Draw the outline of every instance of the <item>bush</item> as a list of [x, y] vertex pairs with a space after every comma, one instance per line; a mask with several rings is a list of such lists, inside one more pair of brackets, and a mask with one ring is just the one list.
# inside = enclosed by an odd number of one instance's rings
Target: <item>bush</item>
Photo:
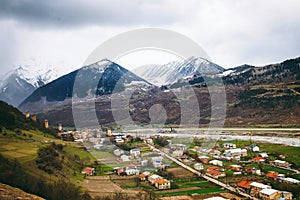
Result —
[[60, 159], [59, 160], [59, 155], [56, 150], [57, 146], [55, 143], [50, 144], [52, 145], [42, 148], [41, 147], [38, 151], [38, 157], [36, 160], [37, 167], [42, 170], [50, 174], [52, 174], [57, 170], [61, 170], [62, 168], [62, 163]]

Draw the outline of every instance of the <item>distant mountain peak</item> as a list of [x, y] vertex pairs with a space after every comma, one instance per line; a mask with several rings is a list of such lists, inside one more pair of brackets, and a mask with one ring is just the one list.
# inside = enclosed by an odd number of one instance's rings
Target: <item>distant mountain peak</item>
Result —
[[53, 69], [46, 68], [44, 69], [34, 70], [35, 67], [31, 66], [27, 66], [19, 65], [9, 72], [1, 79], [0, 84], [0, 100], [3, 100], [15, 106], [17, 106], [36, 89], [40, 87], [57, 78], [60, 75]]
[[218, 65], [206, 59], [199, 57], [195, 57], [193, 56], [186, 59], [177, 61], [172, 61], [166, 64], [162, 65], [148, 66], [144, 66], [141, 68], [134, 69], [133, 72], [153, 84], [160, 85], [166, 85], [174, 83], [181, 79], [185, 79], [192, 76], [197, 75], [216, 74], [221, 73], [225, 71], [225, 69]]
[[54, 106], [60, 101], [59, 105], [69, 101], [73, 97], [80, 99], [88, 99], [93, 98], [96, 96], [108, 95], [115, 93], [131, 90], [144, 90], [151, 86], [147, 81], [143, 79], [119, 65], [107, 59], [104, 59], [94, 63], [84, 66], [81, 68], [63, 76], [36, 90], [19, 105], [22, 110], [43, 109], [49, 105]]
[[112, 61], [106, 58], [105, 58], [101, 60], [97, 62], [96, 61], [97, 65], [101, 66], [104, 65], [109, 65], [113, 63]]

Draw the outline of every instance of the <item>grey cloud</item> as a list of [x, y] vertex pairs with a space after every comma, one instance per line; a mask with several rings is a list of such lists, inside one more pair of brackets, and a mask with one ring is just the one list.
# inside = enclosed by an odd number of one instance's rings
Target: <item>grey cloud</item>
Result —
[[[66, 27], [92, 25], [139, 25], [143, 24], [150, 25], [160, 25], [168, 24], [177, 21], [179, 17], [166, 10], [159, 9], [161, 1], [153, 1], [146, 3], [139, 0], [124, 1], [120, 0], [101, 1], [65, 0], [37, 1], [33, 0], [0, 0], [0, 19], [11, 19], [31, 25], [35, 26]], [[146, 4], [153, 4], [149, 6]]]

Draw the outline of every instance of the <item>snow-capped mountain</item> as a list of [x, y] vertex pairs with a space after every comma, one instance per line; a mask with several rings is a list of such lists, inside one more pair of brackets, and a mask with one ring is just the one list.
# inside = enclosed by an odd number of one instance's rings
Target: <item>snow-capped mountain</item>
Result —
[[192, 57], [181, 61], [173, 61], [168, 63], [164, 65], [146, 66], [140, 67], [133, 70], [134, 73], [151, 83], [157, 85], [167, 85], [176, 82], [181, 79], [185, 79], [191, 77], [195, 75], [202, 75], [217, 74], [221, 73], [225, 71], [225, 69], [214, 63], [202, 58]]
[[60, 105], [74, 97], [78, 98], [79, 100], [93, 98], [97, 96], [108, 95], [114, 93], [116, 93], [138, 88], [144, 90], [148, 88], [151, 84], [126, 69], [115, 63], [106, 59], [105, 59], [90, 65], [85, 66], [61, 77], [37, 89], [21, 103], [19, 107], [22, 111], [29, 110], [41, 110], [45, 108], [54, 107], [59, 104]]
[[0, 84], [0, 100], [6, 101], [8, 103], [14, 105], [12, 106], [17, 106], [36, 89], [44, 85], [57, 78], [60, 74], [54, 69], [44, 69], [34, 70], [32, 66], [19, 66], [8, 73], [1, 79]]

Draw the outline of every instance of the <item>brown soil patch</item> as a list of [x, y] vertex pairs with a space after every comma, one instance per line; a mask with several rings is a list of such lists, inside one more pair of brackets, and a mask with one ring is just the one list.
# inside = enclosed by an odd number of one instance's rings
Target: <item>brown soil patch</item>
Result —
[[195, 177], [195, 175], [191, 172], [183, 168], [179, 167], [174, 167], [176, 168], [171, 168], [167, 169], [168, 174], [169, 173], [173, 173], [171, 174], [175, 177], [173, 178], [178, 178], [187, 179]]
[[82, 186], [87, 189], [88, 193], [93, 197], [100, 196], [107, 196], [112, 195], [117, 192], [122, 192], [131, 195], [135, 195], [142, 191], [136, 190], [127, 189], [125, 190], [123, 189], [118, 185], [111, 181], [109, 176], [96, 176], [92, 177], [92, 176], [87, 178], [82, 182]]

